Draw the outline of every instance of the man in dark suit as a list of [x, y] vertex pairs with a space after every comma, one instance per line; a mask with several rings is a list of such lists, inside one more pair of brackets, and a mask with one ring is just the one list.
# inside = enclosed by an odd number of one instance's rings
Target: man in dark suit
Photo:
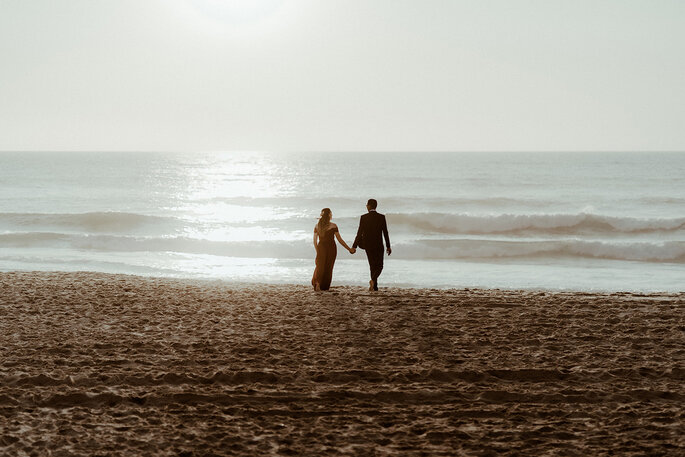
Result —
[[366, 251], [369, 264], [371, 277], [369, 290], [378, 291], [378, 286], [377, 280], [383, 268], [384, 250], [383, 239], [385, 237], [386, 251], [389, 256], [392, 252], [390, 244], [385, 215], [376, 212], [377, 202], [375, 199], [369, 199], [366, 206], [368, 213], [361, 216], [358, 231], [352, 247], [354, 253], [358, 246]]

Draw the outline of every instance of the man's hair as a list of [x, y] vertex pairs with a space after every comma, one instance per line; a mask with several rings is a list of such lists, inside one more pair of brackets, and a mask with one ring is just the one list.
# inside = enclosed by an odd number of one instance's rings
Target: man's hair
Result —
[[367, 203], [368, 206], [372, 209], [376, 209], [377, 207], [377, 201], [374, 199], [369, 199]]

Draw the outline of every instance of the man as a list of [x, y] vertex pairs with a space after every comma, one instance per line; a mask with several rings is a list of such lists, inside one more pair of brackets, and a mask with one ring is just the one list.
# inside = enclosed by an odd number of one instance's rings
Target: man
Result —
[[369, 291], [378, 291], [378, 285], [377, 280], [383, 268], [384, 251], [383, 238], [387, 247], [386, 251], [389, 256], [392, 252], [390, 244], [385, 215], [376, 212], [377, 202], [375, 199], [369, 199], [366, 206], [368, 213], [361, 216], [358, 231], [352, 247], [352, 253], [356, 252], [357, 245], [363, 249], [365, 249], [370, 268], [371, 279], [369, 283]]

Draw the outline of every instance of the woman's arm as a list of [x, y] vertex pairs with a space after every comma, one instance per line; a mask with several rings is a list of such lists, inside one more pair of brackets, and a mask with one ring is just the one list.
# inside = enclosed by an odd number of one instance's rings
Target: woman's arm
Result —
[[318, 249], [317, 237], [318, 237], [317, 229], [315, 226], [314, 231], [313, 238], [313, 242], [315, 249]]
[[352, 252], [351, 248], [350, 248], [342, 238], [338, 230], [337, 232], [336, 230], [335, 235], [339, 243], [346, 249], [350, 252]]

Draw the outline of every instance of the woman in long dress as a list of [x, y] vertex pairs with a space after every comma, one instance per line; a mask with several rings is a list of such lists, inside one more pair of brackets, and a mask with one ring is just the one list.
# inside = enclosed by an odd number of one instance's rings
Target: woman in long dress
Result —
[[316, 266], [312, 280], [312, 284], [315, 290], [329, 290], [332, 278], [333, 269], [337, 254], [337, 250], [335, 237], [341, 245], [351, 253], [353, 253], [352, 249], [346, 244], [339, 233], [337, 225], [331, 222], [332, 214], [330, 208], [324, 208], [321, 212], [320, 218], [314, 229], [313, 241], [316, 252]]

